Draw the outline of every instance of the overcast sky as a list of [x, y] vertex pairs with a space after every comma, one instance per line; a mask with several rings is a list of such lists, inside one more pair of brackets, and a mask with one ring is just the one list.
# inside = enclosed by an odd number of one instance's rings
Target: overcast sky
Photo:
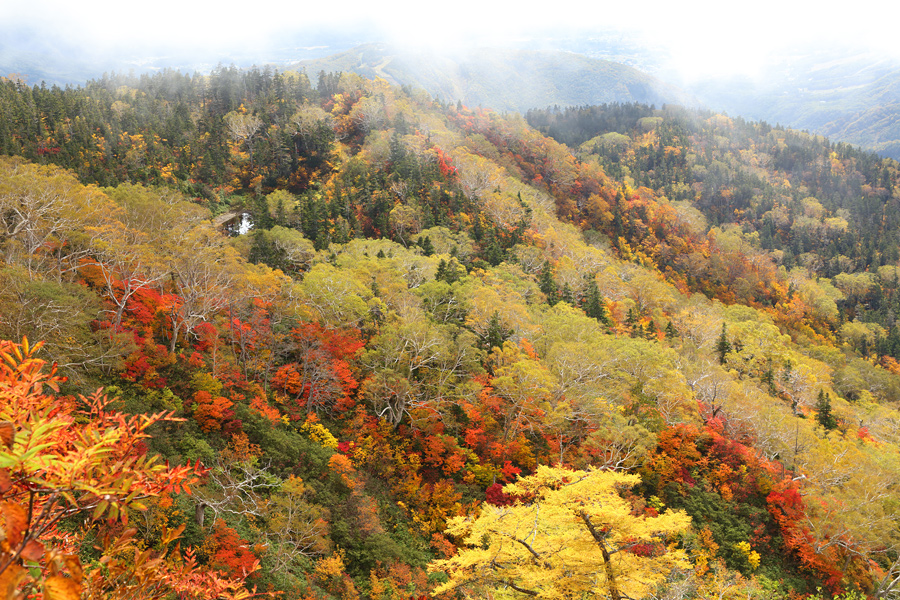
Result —
[[[37, 28], [51, 40], [71, 42], [84, 51], [115, 53], [142, 45], [160, 50], [182, 51], [256, 47], [298, 29], [313, 31], [337, 30], [352, 22], [362, 26], [362, 41], [402, 41], [439, 47], [495, 43], [534, 36], [549, 27], [587, 31], [614, 26], [639, 30], [655, 43], [665, 45], [686, 78], [729, 72], [752, 74], [789, 42], [799, 41], [831, 44], [851, 41], [864, 44], [880, 53], [900, 58], [900, 39], [896, 33], [900, 4], [887, 5], [881, 0], [863, 0], [842, 4], [840, 11], [831, 3], [785, 0], [748, 2], [648, 0], [638, 2], [595, 0], [589, 3], [561, 0], [539, 4], [464, 0], [420, 2], [344, 0], [339, 2], [260, 0], [238, 4], [188, 0], [158, 0], [152, 3], [91, 0], [0, 0], [0, 21], [8, 26]], [[300, 35], [295, 43], [304, 45]]]

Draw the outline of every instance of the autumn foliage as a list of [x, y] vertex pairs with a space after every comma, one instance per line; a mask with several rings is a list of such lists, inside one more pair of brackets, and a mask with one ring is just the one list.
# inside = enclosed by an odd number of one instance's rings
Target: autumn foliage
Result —
[[315, 324], [307, 324], [292, 330], [293, 349], [291, 353], [299, 359], [280, 367], [272, 377], [272, 385], [285, 393], [285, 409], [293, 419], [303, 419], [308, 412], [326, 412], [345, 409], [352, 405], [351, 394], [359, 385], [353, 373], [349, 362], [364, 345], [356, 332], [348, 331], [327, 330]]
[[[895, 526], [900, 377], [899, 169], [895, 164], [797, 132], [674, 107], [604, 106], [530, 115], [560, 139], [551, 139], [520, 116], [445, 104], [419, 92], [347, 74], [322, 73], [315, 89], [304, 73], [219, 68], [207, 75], [114, 76], [66, 91], [0, 81], [0, 105], [16, 107], [18, 117], [0, 122], [0, 147], [25, 157], [0, 157], [0, 337], [45, 339], [41, 348], [3, 342], [0, 351], [0, 596], [187, 598], [248, 596], [247, 582], [275, 595], [308, 599], [421, 598], [439, 588], [488, 598], [600, 594], [616, 597], [783, 597], [854, 590], [887, 599], [900, 588], [900, 537]], [[245, 218], [253, 227], [243, 236], [234, 225]]]
[[[111, 400], [99, 393], [78, 399], [57, 395], [60, 380], [53, 369], [46, 370], [44, 361], [35, 357], [42, 345], [17, 344], [0, 341], [0, 442], [0, 506], [3, 519], [0, 546], [0, 591], [6, 599], [42, 589], [47, 598], [104, 597], [104, 587], [119, 585], [93, 570], [86, 572], [75, 551], [79, 539], [70, 532], [66, 533], [59, 526], [74, 517], [99, 527], [116, 523], [127, 526], [129, 512], [143, 510], [145, 499], [164, 493], [188, 492], [204, 471], [200, 465], [169, 466], [139, 450], [150, 426], [173, 417], [165, 413], [129, 417], [110, 409]], [[175, 587], [186, 578], [199, 576], [192, 567], [182, 571], [154, 572], [149, 555], [137, 554], [130, 577], [154, 577], [158, 586]], [[133, 546], [128, 533], [107, 540], [107, 550], [125, 551]], [[168, 537], [171, 543], [178, 534]]]

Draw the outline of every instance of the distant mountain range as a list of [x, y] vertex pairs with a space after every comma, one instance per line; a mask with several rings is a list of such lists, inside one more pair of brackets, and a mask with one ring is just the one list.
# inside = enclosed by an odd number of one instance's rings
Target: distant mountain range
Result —
[[0, 77], [15, 73], [31, 85], [45, 83], [49, 86], [81, 85], [92, 79], [98, 79], [105, 73], [151, 73], [173, 68], [184, 73], [208, 73], [220, 65], [234, 65], [241, 68], [268, 65], [283, 71], [286, 64], [305, 59], [331, 55], [366, 41], [363, 31], [351, 28], [338, 33], [310, 30], [297, 32], [291, 36], [272, 37], [266, 44], [238, 44], [226, 47], [174, 48], [163, 45], [142, 46], [134, 44], [91, 47], [65, 35], [51, 35], [41, 30], [38, 25], [21, 27], [0, 21]]
[[331, 56], [298, 62], [293, 68], [304, 69], [313, 81], [319, 71], [333, 72], [338, 71], [353, 72], [368, 78], [381, 77], [393, 84], [419, 87], [447, 102], [463, 101], [464, 105], [489, 107], [495, 110], [524, 112], [530, 109], [558, 105], [562, 106], [633, 102], [661, 105], [666, 103], [697, 104], [697, 100], [679, 89], [629, 66], [606, 60], [600, 60], [569, 52], [546, 50], [533, 51], [516, 49], [480, 48], [448, 54], [405, 50], [388, 44], [366, 44]]
[[727, 111], [733, 115], [776, 123], [825, 135], [835, 141], [844, 141], [900, 160], [900, 63], [878, 54], [849, 47], [829, 47], [814, 49], [800, 49], [786, 54], [755, 80], [710, 80], [690, 88], [704, 103], [714, 109]]

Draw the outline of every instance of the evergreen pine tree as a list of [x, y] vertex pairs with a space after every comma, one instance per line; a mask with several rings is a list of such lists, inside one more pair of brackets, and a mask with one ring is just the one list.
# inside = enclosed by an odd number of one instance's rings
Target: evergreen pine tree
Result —
[[547, 298], [548, 303], [552, 306], [556, 304], [559, 300], [558, 293], [558, 288], [553, 278], [552, 268], [549, 261], [545, 261], [538, 279], [539, 286], [540, 290], [544, 293]]
[[574, 306], [575, 304], [574, 293], [567, 281], [563, 287], [560, 293], [560, 300]]
[[452, 284], [460, 280], [462, 267], [458, 261], [453, 257], [449, 262], [444, 259], [440, 260], [435, 276], [435, 279], [439, 281], [443, 281], [449, 284]]
[[596, 319], [607, 327], [611, 326], [611, 321], [604, 301], [601, 296], [595, 279], [591, 277], [586, 291], [583, 309], [587, 316]]
[[503, 250], [497, 242], [496, 240], [492, 240], [490, 244], [486, 248], [484, 252], [485, 261], [492, 266], [496, 266], [503, 262], [504, 256]]
[[446, 281], [448, 274], [448, 266], [446, 261], [442, 258], [439, 263], [436, 272], [435, 276], [435, 280], [440, 281]]
[[815, 407], [817, 411], [816, 420], [825, 430], [832, 430], [837, 427], [837, 423], [836, 419], [832, 413], [830, 394], [825, 393], [822, 389], [820, 389]]
[[487, 329], [483, 338], [483, 342], [485, 349], [489, 351], [493, 348], [498, 348], [502, 347], [504, 342], [509, 338], [510, 332], [504, 328], [500, 320], [499, 314], [496, 310], [491, 317]]
[[435, 250], [432, 242], [428, 236], [418, 242], [422, 250], [424, 256], [429, 256], [433, 255]]
[[774, 371], [770, 363], [769, 363], [766, 370], [762, 375], [761, 380], [767, 387], [768, 392], [773, 396], [777, 394], [777, 389], [775, 383], [774, 375]]
[[674, 339], [678, 337], [678, 331], [677, 331], [670, 319], [665, 329], [665, 337], [668, 339]]
[[716, 345], [716, 350], [719, 357], [720, 364], [724, 364], [728, 353], [732, 351], [732, 346], [728, 340], [726, 326], [724, 322], [723, 322], [721, 334]]
[[638, 333], [637, 331], [639, 328], [639, 316], [636, 312], [632, 306], [627, 312], [625, 321], [625, 325], [630, 328], [632, 338], [633, 337], [637, 337]]

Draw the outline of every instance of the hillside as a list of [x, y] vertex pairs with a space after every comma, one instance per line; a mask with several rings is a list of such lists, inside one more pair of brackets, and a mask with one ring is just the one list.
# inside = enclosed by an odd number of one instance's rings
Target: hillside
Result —
[[[712, 113], [625, 103], [504, 115], [352, 74], [322, 74], [315, 89], [304, 73], [220, 67], [208, 75], [109, 76], [67, 89], [0, 81], [0, 253], [0, 362], [0, 503], [4, 517], [0, 554], [0, 589], [64, 597], [248, 597], [252, 591], [313, 600], [364, 598], [563, 597], [572, 590], [614, 598], [897, 598], [900, 579], [897, 482], [900, 477], [900, 334], [895, 320], [900, 306], [900, 169], [894, 161], [800, 132]], [[253, 223], [246, 236], [215, 228], [214, 218], [244, 212]]]
[[816, 130], [826, 135], [868, 148], [888, 157], [900, 160], [900, 72], [895, 72], [884, 76], [869, 85], [853, 91], [850, 101], [857, 109], [844, 118], [836, 118]]
[[854, 144], [900, 161], [899, 139], [896, 123], [900, 122], [900, 90], [897, 83], [900, 76], [900, 64], [876, 53], [861, 51], [857, 48], [838, 45], [833, 47], [788, 51], [754, 80], [718, 81], [704, 81], [690, 88], [708, 106], [727, 111], [732, 116], [738, 115], [807, 130], [841, 141]]
[[386, 44], [367, 44], [333, 56], [297, 63], [294, 68], [306, 71], [311, 77], [320, 72], [353, 72], [368, 78], [381, 77], [394, 84], [421, 88], [444, 101], [488, 108], [499, 111], [515, 111], [523, 113], [529, 109], [557, 105], [565, 106], [618, 102], [640, 102], [650, 104], [689, 103], [689, 97], [677, 89], [623, 64], [560, 51], [532, 51], [515, 49], [483, 48], [443, 53], [419, 50], [413, 51]]

